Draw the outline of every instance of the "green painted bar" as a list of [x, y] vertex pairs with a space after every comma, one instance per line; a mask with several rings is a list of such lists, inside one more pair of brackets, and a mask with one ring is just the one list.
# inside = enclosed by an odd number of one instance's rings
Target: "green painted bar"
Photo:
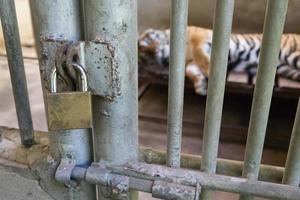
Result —
[[169, 81], [168, 114], [168, 121], [167, 136], [168, 134], [167, 152], [168, 156], [167, 161], [167, 165], [171, 167], [180, 167], [181, 140], [182, 136], [182, 124], [184, 91], [185, 69], [185, 59], [186, 43], [187, 27], [188, 5], [188, 0], [172, 0], [171, 19], [171, 33], [170, 56], [170, 64], [169, 71], [170, 77]]
[[[202, 160], [201, 170], [205, 172], [211, 173], [215, 173], [216, 169], [218, 147], [223, 104], [228, 58], [229, 48], [229, 44], [231, 32], [232, 22], [234, 6], [234, 0], [217, 0], [216, 5], [215, 11], [213, 39], [212, 45], [211, 64], [208, 86], [207, 102], [205, 114], [205, 118], [203, 139]], [[207, 200], [211, 199], [211, 193], [205, 190], [203, 190], [201, 194], [201, 199]]]
[[[253, 180], [257, 180], [262, 155], [265, 136], [273, 90], [276, 71], [276, 69], [278, 62], [278, 57], [280, 49], [280, 41], [284, 26], [288, 5], [288, 0], [268, 0], [262, 43], [257, 78], [257, 83], [255, 87], [253, 100], [247, 142], [245, 155], [244, 159], [245, 163], [243, 171], [243, 177]], [[240, 199], [244, 200], [253, 199], [253, 197], [247, 196], [242, 196]]]
[[14, 1], [10, 0], [0, 0], [0, 12], [1, 20], [5, 42], [10, 73], [13, 90], [17, 116], [18, 120], [18, 124], [20, 129], [21, 143], [26, 147], [31, 147], [34, 143], [33, 125], [32, 122], [31, 113], [28, 95], [27, 88], [26, 78], [24, 66], [21, 46], [20, 41], [19, 31], [16, 13], [15, 5]]
[[[69, 40], [76, 41], [83, 39], [81, 16], [80, 0], [63, 0], [65, 1], [57, 0], [30, 0], [30, 6], [33, 19], [34, 31], [36, 43], [38, 46], [38, 54], [41, 55], [39, 43], [41, 37], [64, 38]], [[92, 137], [91, 130], [87, 129], [77, 129], [75, 130], [69, 130], [53, 132], [49, 133], [51, 155], [58, 161], [59, 161], [62, 154], [65, 154], [64, 149], [66, 148], [72, 153], [72, 157], [76, 158], [76, 165], [87, 165], [91, 163], [93, 159], [92, 148]], [[73, 190], [74, 192], [70, 191], [70, 196], [75, 195], [84, 200], [88, 200], [95, 199], [95, 187], [88, 184], [80, 184], [80, 190]], [[43, 81], [42, 81], [44, 100], [46, 100], [45, 96], [48, 91], [45, 89]]]
[[[118, 81], [120, 81], [119, 96], [115, 99], [111, 100], [98, 96], [93, 96], [93, 110], [94, 132], [95, 155], [97, 161], [103, 159], [118, 164], [123, 164], [129, 160], [138, 161], [138, 100], [137, 47], [137, 40], [138, 36], [137, 25], [137, 0], [85, 0], [85, 16], [86, 40], [99, 40], [104, 41], [114, 47], [114, 59], [118, 67], [114, 69], [118, 75]], [[99, 193], [99, 198], [104, 199], [108, 199], [102, 193], [106, 190], [102, 187]], [[130, 192], [130, 199], [137, 199], [137, 192]], [[109, 69], [113, 66], [108, 62], [106, 67]], [[100, 72], [98, 78], [105, 78]]]
[[286, 184], [294, 186], [299, 186], [300, 178], [300, 100], [299, 98], [298, 106], [295, 119], [294, 125], [290, 142], [290, 144], [287, 159], [285, 169], [283, 180], [283, 183]]

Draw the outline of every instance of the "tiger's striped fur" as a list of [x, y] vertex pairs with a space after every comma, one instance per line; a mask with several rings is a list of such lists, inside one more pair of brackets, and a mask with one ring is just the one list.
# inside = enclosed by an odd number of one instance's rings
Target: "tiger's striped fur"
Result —
[[[186, 65], [186, 76], [193, 81], [196, 93], [204, 95], [206, 94], [207, 79], [209, 75], [210, 67], [210, 58], [212, 43], [212, 30], [190, 26], [187, 31]], [[228, 72], [234, 71], [237, 72], [247, 72], [249, 83], [252, 83], [253, 76], [256, 75], [262, 38], [262, 34], [232, 34], [230, 41], [230, 45], [228, 63]], [[140, 61], [146, 62], [155, 60], [158, 65], [168, 66], [169, 60], [170, 33], [169, 29], [165, 30], [158, 30], [148, 29], [140, 37], [138, 43]], [[280, 76], [296, 81], [300, 81], [300, 35], [294, 34], [283, 34], [281, 42], [281, 48], [279, 56], [277, 74]]]

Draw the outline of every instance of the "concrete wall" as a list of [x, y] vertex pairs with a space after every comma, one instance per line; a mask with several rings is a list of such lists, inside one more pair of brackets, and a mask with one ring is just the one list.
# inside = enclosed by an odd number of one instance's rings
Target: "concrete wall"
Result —
[[[20, 31], [20, 35], [21, 41], [23, 45], [29, 45], [29, 46], [33, 45], [34, 42], [33, 37], [33, 31], [32, 27], [30, 11], [29, 4], [29, 0], [15, 0], [16, 9], [18, 21], [18, 23]], [[4, 43], [2, 31], [2, 26], [0, 26], [0, 54], [4, 53]]]
[[[264, 17], [265, 7], [267, 0], [236, 0], [233, 30], [235, 32], [261, 32], [262, 30]], [[148, 28], [168, 28], [170, 20], [170, 6], [171, 0], [138, 0], [139, 24], [139, 30], [142, 31]], [[189, 24], [208, 28], [212, 28], [214, 6], [215, 4], [215, 0], [189, 0]], [[31, 45], [33, 40], [29, 5], [28, 0], [16, 0], [16, 5], [20, 30], [22, 44]], [[300, 21], [300, 5], [299, 0], [289, 0], [290, 2], [285, 32], [296, 32], [300, 33], [300, 26], [298, 25]], [[3, 49], [4, 47], [1, 26], [0, 28], [0, 53], [3, 53]]]
[[[265, 10], [267, 0], [236, 0], [235, 9], [233, 28], [233, 32], [262, 32]], [[141, 31], [149, 27], [154, 28], [164, 28], [169, 27], [170, 5], [171, 0], [138, 0], [139, 6], [139, 30]], [[210, 28], [212, 27], [214, 6], [215, 4], [215, 0], [190, 0], [189, 9], [189, 25], [195, 25]], [[289, 8], [286, 25], [285, 32], [300, 32], [300, 28], [299, 24], [300, 20], [300, 4], [299, 0], [289, 0]]]

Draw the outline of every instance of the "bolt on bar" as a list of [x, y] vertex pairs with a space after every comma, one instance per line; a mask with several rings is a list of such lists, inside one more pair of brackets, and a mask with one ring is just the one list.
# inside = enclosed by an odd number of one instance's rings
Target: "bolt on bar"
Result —
[[[84, 0], [85, 14], [86, 39], [91, 41], [101, 39], [114, 47], [115, 57], [118, 67], [116, 70], [119, 76], [120, 86], [120, 96], [116, 99], [111, 101], [98, 96], [93, 97], [94, 140], [96, 160], [106, 160], [118, 164], [123, 164], [129, 160], [138, 161], [138, 89], [137, 84], [138, 80], [137, 67], [137, 40], [138, 36], [137, 25], [137, 0]], [[129, 199], [137, 199], [137, 192], [130, 192]], [[99, 193], [99, 199], [107, 199], [100, 191]], [[111, 68], [109, 61], [105, 67]], [[99, 78], [103, 77], [102, 74], [99, 74]], [[101, 191], [105, 191], [105, 188], [101, 188]]]
[[[50, 0], [30, 0], [30, 5], [34, 28], [35, 39], [38, 49], [38, 54], [41, 59], [42, 53], [39, 44], [41, 38], [50, 37], [54, 39], [64, 37], [65, 40], [77, 41], [83, 38], [82, 30], [80, 0], [48, 1]], [[49, 133], [51, 155], [53, 156], [56, 161], [60, 160], [62, 155], [66, 154], [66, 148], [73, 158], [75, 158], [76, 165], [87, 165], [91, 163], [93, 159], [92, 148], [92, 137], [91, 130], [87, 129], [78, 129], [74, 130], [53, 131]], [[74, 190], [70, 189], [69, 195], [77, 196], [83, 200], [90, 200], [95, 199], [96, 193], [95, 186], [84, 183], [80, 183], [80, 189]], [[44, 95], [44, 103], [47, 104], [47, 100], [45, 96], [48, 91], [46, 90], [44, 81], [42, 80], [43, 91]]]
[[[115, 175], [120, 176], [125, 176], [123, 179], [130, 188], [145, 192], [152, 193], [153, 191], [153, 183], [156, 181], [162, 181], [168, 183], [175, 183], [179, 186], [187, 186], [196, 188], [199, 185], [208, 189], [240, 194], [247, 194], [259, 197], [275, 199], [298, 200], [300, 199], [300, 192], [299, 187], [258, 181], [249, 181], [244, 178], [231, 177], [188, 170], [177, 168], [170, 168], [165, 166], [133, 162], [129, 162], [122, 166], [110, 164], [111, 163], [97, 163], [86, 169], [75, 167], [72, 173], [72, 178], [76, 180], [80, 180], [84, 179], [88, 182], [95, 184], [107, 184], [111, 179], [110, 177]], [[119, 181], [118, 184], [122, 186], [123, 181]], [[102, 173], [105, 169], [108, 173]]]
[[187, 27], [188, 5], [188, 0], [172, 0], [171, 19], [171, 33], [170, 56], [170, 65], [169, 69], [170, 77], [169, 81], [168, 114], [168, 124], [167, 133], [168, 137], [167, 152], [167, 165], [171, 167], [180, 167], [181, 140], [182, 136], [182, 118], [183, 114], [184, 94], [185, 67], [185, 59]]
[[[201, 170], [205, 172], [211, 173], [215, 173], [216, 169], [218, 146], [222, 113], [224, 95], [225, 87], [227, 66], [228, 60], [229, 46], [231, 31], [234, 7], [234, 0], [217, 0], [216, 5], [214, 22], [212, 46], [211, 63], [208, 86], [207, 104], [206, 107], [204, 129], [203, 139], [202, 160]], [[200, 198], [206, 200], [211, 198], [210, 192], [203, 190]]]
[[299, 186], [300, 178], [300, 100], [299, 98], [298, 106], [295, 119], [294, 125], [290, 142], [290, 144], [287, 158], [283, 179], [283, 183], [286, 184], [294, 186]]
[[[243, 163], [244, 162], [225, 159], [217, 159], [217, 164], [216, 173], [218, 174], [236, 177], [240, 177], [242, 175]], [[162, 151], [156, 150], [150, 148], [140, 147], [139, 152], [139, 161], [153, 164], [164, 165], [166, 164], [166, 153]], [[267, 165], [261, 165], [260, 168], [259, 180], [262, 181], [268, 182], [281, 183], [283, 177], [284, 171], [284, 167], [279, 167]], [[188, 154], [181, 154], [181, 168], [198, 170], [201, 166], [201, 156], [192, 155]]]
[[[282, 35], [288, 6], [288, 0], [268, 0], [264, 28], [261, 50], [256, 83], [253, 100], [246, 148], [244, 162], [243, 177], [253, 180], [257, 180], [262, 155], [265, 136], [270, 106], [271, 102], [276, 70], [278, 63], [278, 57], [280, 49], [281, 35]], [[253, 199], [249, 196], [241, 196], [241, 199]]]
[[13, 0], [0, 0], [0, 12], [1, 20], [5, 42], [10, 73], [14, 96], [15, 103], [18, 122], [20, 130], [21, 142], [26, 147], [31, 147], [34, 143], [34, 134], [29, 101], [27, 89], [26, 77], [24, 67], [22, 52], [16, 13], [15, 4]]

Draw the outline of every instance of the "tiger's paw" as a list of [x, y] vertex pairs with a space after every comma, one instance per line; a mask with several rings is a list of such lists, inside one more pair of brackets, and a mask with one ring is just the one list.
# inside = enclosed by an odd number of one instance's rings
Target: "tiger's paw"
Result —
[[204, 79], [198, 79], [194, 84], [194, 88], [196, 93], [199, 95], [205, 96], [207, 93], [207, 81]]

